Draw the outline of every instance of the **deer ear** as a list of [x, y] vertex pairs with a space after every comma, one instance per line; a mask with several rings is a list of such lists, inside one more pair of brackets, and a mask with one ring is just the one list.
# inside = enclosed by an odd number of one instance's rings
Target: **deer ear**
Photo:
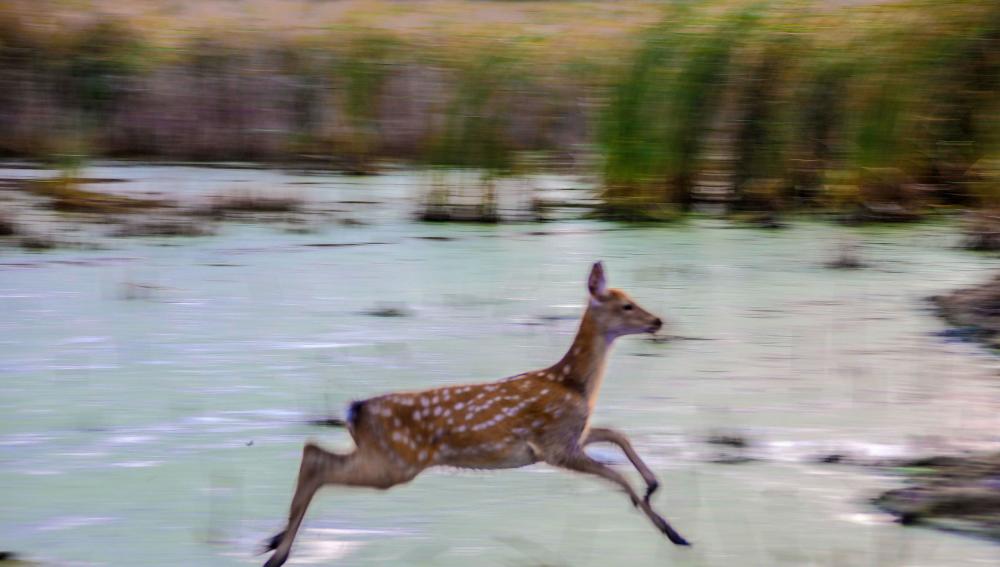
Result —
[[607, 289], [604, 270], [602, 262], [598, 261], [593, 266], [588, 279], [588, 289], [592, 297], [599, 297], [604, 295]]

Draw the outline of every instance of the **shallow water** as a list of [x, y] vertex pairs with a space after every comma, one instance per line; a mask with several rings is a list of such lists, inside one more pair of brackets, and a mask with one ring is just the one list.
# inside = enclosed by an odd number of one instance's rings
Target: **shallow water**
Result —
[[[748, 230], [707, 218], [669, 227], [641, 228], [578, 220], [491, 227], [417, 224], [409, 220], [424, 177], [403, 171], [364, 179], [258, 170], [104, 165], [87, 174], [125, 180], [104, 189], [195, 198], [240, 187], [295, 192], [322, 210], [305, 235], [271, 224], [227, 223], [212, 237], [109, 239], [95, 226], [80, 233], [101, 247], [34, 254], [0, 248], [0, 546], [54, 565], [245, 565], [263, 561], [252, 555], [260, 541], [283, 524], [304, 439], [318, 438], [331, 447], [349, 447], [346, 432], [309, 426], [306, 419], [342, 414], [346, 402], [386, 391], [498, 378], [554, 362], [572, 339], [590, 261], [604, 259], [612, 282], [668, 321], [668, 332], [685, 338], [661, 344], [630, 336], [619, 341], [593, 421], [626, 430], [663, 483], [654, 503], [696, 547], [671, 547], [619, 493], [597, 480], [556, 472], [545, 466], [491, 473], [436, 470], [386, 493], [329, 488], [314, 502], [290, 564], [398, 565], [995, 565], [1000, 558], [996, 543], [929, 530], [900, 528], [866, 503], [869, 498], [901, 481], [864, 468], [810, 464], [815, 455], [844, 450], [875, 457], [903, 455], [948, 446], [1000, 447], [1000, 359], [972, 344], [950, 341], [924, 298], [983, 279], [1000, 261], [956, 249], [956, 228], [944, 222], [888, 229], [851, 229], [801, 220], [785, 231]], [[703, 437], [719, 429], [747, 432], [761, 461], [737, 465], [714, 464]], [[869, 269], [833, 272], [823, 265], [845, 240], [858, 241]], [[551, 192], [586, 199], [586, 192], [565, 178], [542, 179]], [[409, 317], [373, 318], [364, 311], [384, 306], [404, 306]], [[639, 481], [616, 451], [594, 450]], [[347, 216], [369, 220], [365, 226], [344, 226], [334, 221]], [[0, 170], [0, 177], [42, 174], [32, 170]]]

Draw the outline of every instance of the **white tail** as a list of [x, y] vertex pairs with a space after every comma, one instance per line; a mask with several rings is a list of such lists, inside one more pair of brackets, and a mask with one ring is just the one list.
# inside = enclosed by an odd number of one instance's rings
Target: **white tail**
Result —
[[[623, 335], [658, 331], [663, 322], [634, 303], [623, 291], [607, 288], [602, 264], [596, 262], [588, 279], [589, 300], [574, 342], [564, 357], [553, 366], [490, 383], [447, 387], [418, 392], [396, 393], [352, 403], [346, 421], [357, 448], [346, 456], [327, 451], [312, 443], [306, 443], [286, 529], [272, 538], [266, 548], [275, 552], [264, 567], [277, 567], [285, 562], [309, 503], [318, 489], [327, 484], [387, 488], [410, 481], [424, 470], [435, 465], [488, 469], [519, 467], [542, 461], [555, 466], [604, 478], [623, 488], [633, 503], [676, 545], [689, 545], [648, 503], [659, 482], [634, 450], [626, 436], [615, 430], [589, 427], [589, 420], [603, 376], [607, 354], [614, 339]], [[619, 473], [586, 455], [582, 447], [595, 442], [618, 444], [647, 484], [644, 498], [640, 499], [627, 480]]]

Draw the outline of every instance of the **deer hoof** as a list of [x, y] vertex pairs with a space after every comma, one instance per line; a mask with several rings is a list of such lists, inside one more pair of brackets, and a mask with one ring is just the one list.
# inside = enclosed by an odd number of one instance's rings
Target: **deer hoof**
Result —
[[689, 547], [693, 545], [684, 538], [678, 534], [674, 533], [672, 537], [668, 535], [668, 537], [674, 545], [683, 546], [687, 546]]
[[691, 546], [691, 543], [674, 530], [667, 521], [659, 516], [657, 515], [652, 518], [654, 524], [673, 544], [681, 546]]
[[665, 525], [660, 527], [663, 532], [673, 544], [680, 546], [689, 546], [693, 545], [668, 525]]
[[281, 554], [275, 553], [264, 565], [264, 567], [279, 567], [287, 561], [288, 557], [288, 553]]

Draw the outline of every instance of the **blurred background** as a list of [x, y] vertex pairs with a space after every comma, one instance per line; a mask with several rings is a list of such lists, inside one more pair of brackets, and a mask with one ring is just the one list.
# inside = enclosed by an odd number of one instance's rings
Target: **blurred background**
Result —
[[[289, 564], [346, 565], [997, 565], [1000, 554], [1000, 4], [985, 0], [641, 1], [309, 0], [3, 0], [0, 4], [0, 558], [0, 565], [254, 565], [259, 542], [282, 527], [305, 439], [347, 449], [347, 432], [327, 426], [351, 401], [390, 391], [495, 379], [553, 363], [577, 330], [590, 263], [604, 259], [610, 281], [668, 322], [659, 338], [623, 338], [613, 357], [593, 421], [625, 430], [663, 483], [654, 503], [696, 547], [674, 549], [609, 486], [539, 466], [494, 473], [436, 470], [387, 493], [330, 489], [315, 499]], [[594, 447], [593, 455], [629, 469], [618, 452]]]

